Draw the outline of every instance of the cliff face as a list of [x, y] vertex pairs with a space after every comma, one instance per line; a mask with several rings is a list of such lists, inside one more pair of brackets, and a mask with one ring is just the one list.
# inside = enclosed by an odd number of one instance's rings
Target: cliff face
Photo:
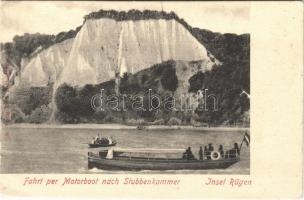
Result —
[[[116, 93], [117, 86], [114, 77], [118, 74], [122, 77], [118, 89], [126, 93], [139, 94], [151, 88], [160, 95], [174, 94], [178, 96], [185, 93], [193, 97], [200, 90], [207, 88], [221, 100], [219, 111], [208, 113], [194, 113], [190, 115], [186, 113], [168, 113], [162, 109], [160, 116], [156, 116], [152, 113], [141, 113], [140, 118], [151, 120], [169, 119], [170, 117], [181, 118], [183, 122], [188, 125], [190, 118], [212, 124], [224, 124], [234, 123], [242, 118], [249, 109], [249, 99], [240, 99], [241, 90], [250, 91], [250, 39], [249, 34], [240, 35], [215, 33], [207, 30], [193, 28], [173, 13], [169, 13], [153, 11], [136, 11], [120, 12], [112, 11], [99, 11], [85, 16], [84, 23], [75, 30], [60, 33], [56, 35], [26, 34], [14, 37], [13, 42], [1, 44], [1, 53], [0, 60], [1, 64], [0, 77], [2, 81], [2, 97], [9, 106], [13, 105], [21, 109], [20, 114], [16, 115], [10, 122], [26, 122], [37, 123], [50, 122], [58, 120], [65, 123], [88, 122], [113, 122], [114, 117], [130, 119], [137, 118], [138, 112], [130, 113], [130, 116], [122, 116], [116, 113], [95, 113], [90, 109], [90, 97], [98, 93], [102, 87]], [[105, 114], [109, 119], [101, 118]]]
[[192, 36], [190, 32], [174, 19], [168, 20], [162, 19], [154, 20], [118, 21], [111, 19], [91, 19], [86, 21], [74, 39], [68, 39], [36, 54], [28, 63], [22, 66], [21, 79], [21, 84], [33, 86], [44, 86], [50, 83], [66, 83], [73, 85], [97, 84], [114, 78], [116, 73], [122, 74], [126, 72], [131, 73], [135, 73], [151, 66], [154, 64], [169, 60], [183, 60], [187, 61], [198, 60], [204, 60], [206, 69], [210, 69], [216, 62], [207, 51], [205, 47], [201, 44]]
[[56, 44], [45, 50], [38, 53], [30, 59], [26, 61], [26, 59], [22, 60], [21, 65], [20, 84], [37, 87], [42, 87], [55, 82], [60, 76], [63, 69], [67, 64], [68, 59], [73, 41], [73, 39], [69, 39], [57, 44]]

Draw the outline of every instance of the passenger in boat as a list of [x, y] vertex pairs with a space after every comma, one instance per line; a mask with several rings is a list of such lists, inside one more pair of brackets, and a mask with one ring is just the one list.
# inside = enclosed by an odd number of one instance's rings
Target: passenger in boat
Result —
[[104, 138], [100, 138], [98, 141], [98, 144], [104, 144], [105, 142], [104, 143]]
[[238, 156], [240, 155], [240, 149], [238, 145], [238, 143], [234, 143], [234, 148]]
[[207, 159], [210, 160], [211, 158], [211, 153], [214, 149], [213, 145], [211, 144], [213, 143], [209, 143], [208, 146], [208, 147], [206, 155]]
[[220, 145], [218, 151], [219, 151], [222, 158], [224, 157], [224, 154], [223, 145]]
[[99, 133], [95, 138], [95, 144], [99, 144], [100, 142], [100, 138], [101, 140]]
[[204, 159], [207, 159], [208, 151], [208, 149], [206, 145], [204, 148]]
[[239, 147], [237, 143], [234, 143], [234, 148], [230, 149], [231, 150], [226, 151], [225, 156], [225, 158], [235, 158], [239, 156], [240, 155], [240, 151]]
[[108, 143], [110, 146], [113, 142], [112, 143], [112, 138], [108, 138]]
[[191, 160], [195, 159], [193, 154], [191, 150], [191, 146], [190, 148], [189, 146], [183, 154], [183, 159]]
[[204, 158], [202, 146], [200, 146], [199, 153], [199, 160], [203, 160]]
[[95, 144], [95, 139], [94, 136], [91, 142], [91, 144]]
[[214, 148], [211, 142], [210, 144], [209, 142], [208, 146], [209, 144], [208, 149], [210, 152], [214, 150]]

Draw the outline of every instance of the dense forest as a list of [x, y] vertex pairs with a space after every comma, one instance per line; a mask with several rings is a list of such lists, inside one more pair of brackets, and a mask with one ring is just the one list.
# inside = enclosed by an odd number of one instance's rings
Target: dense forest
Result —
[[[92, 122], [97, 123], [107, 123], [111, 122], [120, 123], [132, 123], [132, 121], [138, 121], [150, 123], [161, 123], [156, 121], [163, 119], [159, 112], [164, 112], [164, 109], [154, 110], [149, 111], [149, 105], [148, 94], [150, 88], [153, 92], [153, 95], [157, 95], [164, 99], [165, 95], [171, 94], [176, 90], [178, 82], [175, 71], [175, 61], [168, 61], [168, 62], [157, 64], [148, 69], [139, 72], [135, 74], [131, 74], [125, 73], [123, 77], [121, 77], [119, 87], [119, 93], [118, 95], [115, 86], [115, 80], [111, 80], [97, 85], [86, 85], [83, 87], [72, 87], [66, 84], [61, 85], [57, 90], [56, 95], [56, 103], [58, 110], [56, 118], [61, 122], [66, 123]], [[92, 97], [101, 93], [101, 89], [103, 89], [104, 110], [94, 110], [91, 105]], [[143, 109], [133, 109], [134, 103], [141, 104], [136, 107]], [[113, 98], [117, 98], [117, 102], [113, 102]], [[136, 96], [143, 99], [134, 99]], [[124, 98], [123, 95], [127, 95]], [[113, 96], [112, 99], [109, 97]]]
[[[56, 102], [58, 110], [57, 115], [57, 119], [64, 123], [86, 123], [90, 122], [99, 123], [123, 123], [130, 124], [134, 123], [153, 124], [181, 124], [186, 125], [193, 124], [205, 124], [217, 126], [220, 125], [235, 125], [236, 123], [244, 125], [248, 125], [249, 121], [244, 114], [250, 109], [249, 100], [246, 96], [240, 96], [242, 90], [249, 87], [249, 78], [248, 80], [249, 69], [243, 67], [242, 63], [232, 63], [217, 67], [210, 71], [200, 72], [194, 75], [189, 79], [190, 87], [188, 92], [192, 93], [196, 93], [200, 90], [206, 88], [218, 97], [219, 103], [217, 111], [212, 110], [212, 104], [207, 104], [210, 105], [209, 111], [201, 111], [197, 110], [193, 113], [178, 110], [167, 109], [166, 104], [155, 110], [149, 110], [149, 96], [148, 92], [150, 88], [154, 95], [158, 95], [161, 99], [161, 102], [166, 102], [166, 98], [175, 98], [175, 91], [179, 85], [175, 68], [176, 61], [169, 61], [155, 65], [150, 68], [134, 74], [125, 74], [121, 79], [119, 90], [120, 94], [126, 94], [134, 96], [141, 96], [144, 98], [139, 102], [143, 109], [139, 110], [133, 110], [134, 99], [128, 97], [124, 99], [124, 105], [122, 105], [122, 95], [118, 96], [118, 100], [113, 102], [113, 99], [104, 99], [104, 110], [94, 110], [91, 106], [91, 97], [100, 93], [101, 89], [104, 89], [103, 96], [104, 97], [116, 94], [115, 87], [115, 80], [110, 81], [96, 85], [87, 85], [81, 88], [75, 88], [65, 84], [60, 86], [56, 94]], [[123, 106], [126, 108], [127, 112], [122, 111]], [[158, 103], [156, 102], [154, 108]], [[119, 109], [113, 109], [114, 107]]]

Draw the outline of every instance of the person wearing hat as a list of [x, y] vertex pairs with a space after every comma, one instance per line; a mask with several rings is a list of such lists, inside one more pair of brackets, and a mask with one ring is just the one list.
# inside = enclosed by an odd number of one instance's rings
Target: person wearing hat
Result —
[[199, 160], [203, 160], [204, 159], [202, 146], [200, 146], [199, 153]]
[[209, 143], [208, 146], [208, 148], [207, 159], [209, 159], [210, 161], [211, 157], [211, 153], [214, 149], [213, 145], [211, 144], [213, 143]]

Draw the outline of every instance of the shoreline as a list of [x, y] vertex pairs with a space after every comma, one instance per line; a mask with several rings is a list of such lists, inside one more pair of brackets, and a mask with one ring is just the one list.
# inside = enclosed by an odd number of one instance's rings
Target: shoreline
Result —
[[[135, 125], [110, 124], [26, 124], [23, 123], [19, 124], [11, 124], [7, 125], [1, 124], [2, 128], [36, 128], [51, 129], [49, 128], [58, 129], [95, 129], [116, 130], [137, 130], [137, 126]], [[189, 130], [210, 131], [248, 131], [251, 129], [248, 127], [197, 127], [189, 125], [181, 126], [182, 125], [175, 126], [161, 125], [148, 125], [147, 127], [146, 125], [144, 130]]]

